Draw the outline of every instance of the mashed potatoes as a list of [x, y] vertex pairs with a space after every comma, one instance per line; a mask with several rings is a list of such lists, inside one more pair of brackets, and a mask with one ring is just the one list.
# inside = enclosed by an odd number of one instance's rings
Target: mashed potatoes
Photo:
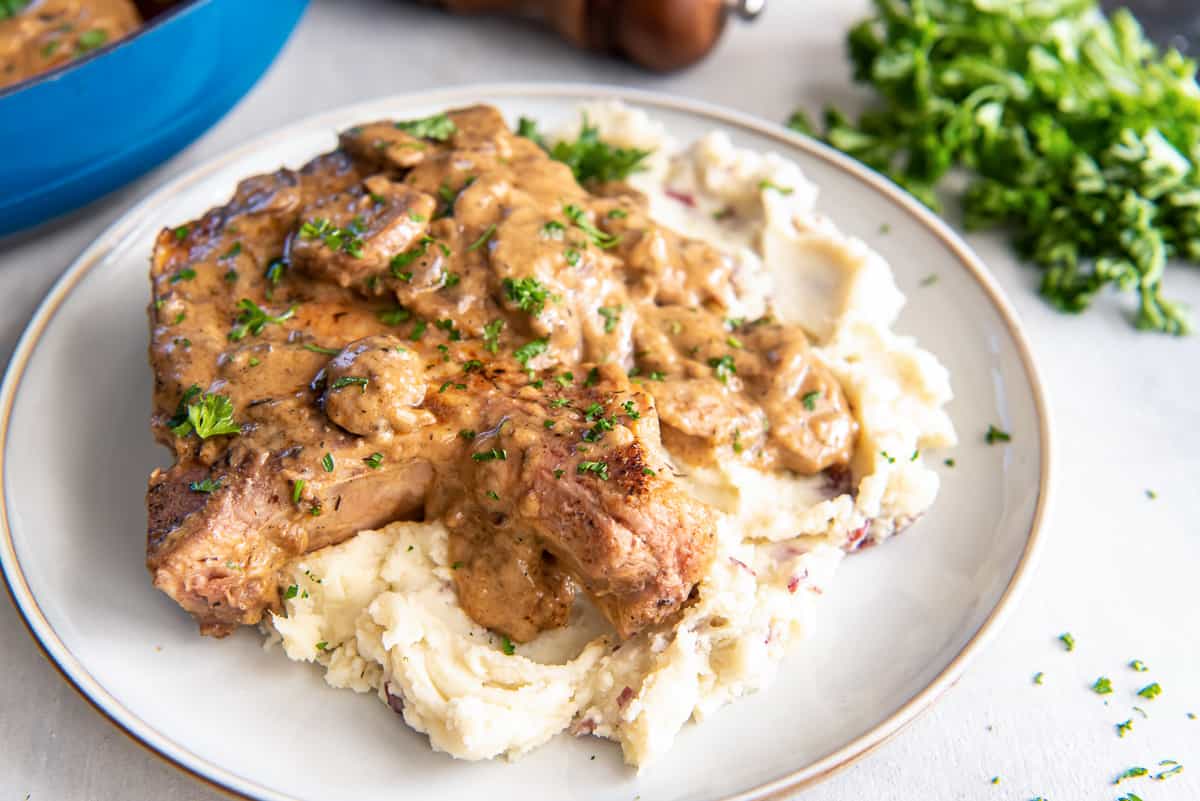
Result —
[[831, 488], [829, 478], [765, 474], [740, 464], [689, 470], [684, 483], [693, 494], [719, 509], [717, 557], [692, 602], [676, 621], [620, 643], [597, 612], [582, 600], [574, 606], [570, 624], [518, 647], [474, 623], [458, 605], [447, 555], [447, 532], [437, 523], [397, 523], [305, 557], [293, 564], [285, 582], [286, 616], [275, 616], [271, 623], [290, 659], [320, 662], [331, 686], [375, 692], [439, 750], [464, 759], [520, 756], [565, 730], [619, 741], [628, 763], [641, 767], [664, 754], [685, 722], [700, 721], [730, 700], [767, 686], [789, 645], [810, 627], [815, 609], [847, 547], [886, 538], [924, 512], [935, 499], [939, 481], [920, 454], [955, 443], [953, 427], [943, 408], [951, 397], [947, 373], [933, 356], [889, 330], [904, 301], [884, 260], [862, 242], [845, 236], [814, 210], [818, 191], [791, 161], [737, 149], [722, 133], [713, 133], [681, 151], [644, 113], [615, 103], [586, 109], [608, 141], [656, 149], [650, 169], [630, 181], [649, 198], [652, 215], [662, 223], [720, 246], [734, 259], [739, 315], [759, 317], [770, 297], [775, 314], [803, 327], [847, 394], [861, 427], [851, 474], [844, 487]]

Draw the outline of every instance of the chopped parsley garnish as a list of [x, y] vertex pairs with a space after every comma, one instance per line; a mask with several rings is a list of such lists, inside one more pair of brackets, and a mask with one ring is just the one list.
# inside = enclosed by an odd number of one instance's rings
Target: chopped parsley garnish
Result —
[[543, 238], [552, 239], [562, 239], [565, 231], [565, 225], [557, 220], [552, 220], [547, 222], [542, 226], [540, 234]]
[[443, 393], [451, 388], [458, 390], [464, 390], [467, 388], [465, 384], [460, 383], [456, 383], [452, 381], [447, 381], [442, 384], [438, 390], [439, 394]]
[[759, 182], [758, 186], [760, 190], [773, 190], [778, 192], [783, 195], [790, 195], [794, 192], [794, 188], [779, 185], [768, 179], [764, 179]]
[[360, 386], [364, 394], [369, 383], [369, 379], [365, 377], [353, 376], [344, 376], [333, 381], [331, 385], [331, 389], [336, 390], [349, 386]]
[[740, 429], [735, 429], [732, 444], [732, 448], [734, 452], [739, 454], [743, 452], [744, 447], [741, 441]]
[[428, 324], [425, 320], [418, 320], [413, 327], [409, 337], [411, 341], [419, 341], [427, 330]]
[[173, 236], [177, 241], [181, 241], [187, 238], [190, 234], [190, 228], [186, 225], [177, 227], [173, 231]]
[[539, 315], [543, 309], [547, 300], [556, 300], [556, 296], [552, 293], [536, 278], [530, 277], [518, 279], [505, 278], [502, 283], [503, 288], [508, 298], [512, 301], [523, 311], [533, 316]]
[[224, 280], [228, 282], [232, 283], [237, 281], [239, 276], [238, 272], [234, 269], [230, 268], [224, 275]]
[[395, 308], [381, 310], [377, 312], [377, 316], [381, 322], [387, 325], [398, 325], [405, 322], [411, 318], [411, 312], [407, 309], [399, 306]]
[[422, 258], [427, 254], [429, 245], [437, 241], [434, 238], [424, 234], [410, 249], [394, 256], [390, 261], [389, 268], [393, 276], [407, 282], [412, 280], [412, 272], [403, 270], [421, 257]]
[[619, 322], [624, 306], [620, 305], [614, 307], [599, 307], [597, 310], [600, 316], [604, 318], [604, 333], [610, 333], [615, 329]]
[[632, 420], [640, 420], [641, 414], [638, 410], [634, 401], [631, 399], [626, 401], [621, 405], [627, 416]]
[[1071, 633], [1066, 632], [1059, 635], [1058, 639], [1062, 642], [1066, 651], [1070, 652], [1074, 650], [1076, 643], [1075, 639]]
[[292, 499], [293, 503], [298, 503], [301, 499], [306, 482], [304, 479], [294, 479], [293, 484]]
[[894, 464], [896, 460], [895, 457], [891, 456], [887, 451], [880, 451], [880, 455], [890, 464]]
[[505, 449], [493, 448], [487, 451], [479, 452], [472, 454], [472, 459], [477, 462], [482, 462], [498, 460], [503, 461], [507, 459], [507, 454]]
[[193, 280], [196, 276], [196, 271], [191, 268], [185, 268], [180, 270], [169, 279], [169, 283], [173, 284], [182, 281], [188, 281]]
[[494, 354], [498, 352], [499, 346], [498, 338], [505, 324], [503, 320], [497, 319], [484, 325], [483, 332], [484, 349]]
[[[651, 380], [661, 382], [665, 380], [665, 372], [655, 370], [650, 372], [647, 377]], [[724, 383], [724, 380], [721, 382]]]
[[643, 475], [650, 476], [652, 477], [657, 475], [656, 471], [649, 467], [643, 467]]
[[555, 469], [553, 472], [555, 479], [561, 479], [565, 472], [564, 470], [560, 469]]
[[394, 127], [417, 138], [430, 139], [437, 141], [446, 141], [457, 132], [457, 126], [444, 112], [427, 117], [405, 121], [394, 122]]
[[242, 245], [240, 241], [235, 241], [231, 247], [223, 254], [219, 258], [222, 260], [234, 258], [238, 256], [242, 251]]
[[515, 652], [515, 646], [509, 637], [505, 635], [501, 640], [501, 650], [506, 655], [513, 655]]
[[450, 568], [453, 570], [457, 570], [462, 568], [465, 566], [465, 562], [461, 561], [455, 561], [451, 563]]
[[718, 358], [714, 357], [707, 360], [708, 367], [713, 368], [715, 375], [721, 383], [727, 383], [729, 376], [736, 374], [736, 363], [731, 355], [727, 354]]
[[999, 442], [1011, 442], [1011, 435], [1007, 432], [996, 427], [996, 426], [989, 424], [988, 428], [985, 434], [985, 442], [990, 445]]
[[555, 425], [555, 420], [547, 418], [543, 422], [543, 427], [546, 429], [552, 429]]
[[500, 500], [500, 496], [493, 490], [488, 490], [485, 494], [487, 497], [493, 500], [498, 501]]
[[1102, 695], [1111, 694], [1113, 690], [1111, 682], [1108, 677], [1100, 676], [1090, 688], [1096, 693]]
[[568, 399], [564, 398], [558, 398], [550, 401], [550, 408], [558, 408], [569, 405], [572, 402]]
[[607, 211], [606, 217], [610, 219], [622, 219], [627, 218], [628, 212], [621, 208], [615, 208]]
[[580, 260], [580, 253], [575, 247], [569, 247], [564, 252], [564, 258], [568, 265], [573, 266], [577, 266]]
[[468, 373], [480, 370], [483, 368], [483, 364], [481, 360], [472, 359], [463, 363], [463, 371]]
[[1133, 670], [1137, 672], [1145, 672], [1149, 670], [1145, 663], [1138, 659], [1135, 659], [1129, 662], [1129, 667]]
[[944, 465], [948, 467], [952, 468], [956, 466], [956, 461], [952, 458], [946, 458], [944, 461]]
[[1150, 489], [1146, 489], [1145, 494], [1148, 499], [1153, 500], [1157, 499], [1158, 496], [1155, 490]]
[[320, 239], [329, 250], [343, 252], [357, 259], [362, 257], [362, 250], [364, 242], [360, 235], [366, 230], [361, 218], [356, 217], [347, 228], [342, 228], [334, 225], [327, 218], [315, 218], [302, 224], [299, 230], [299, 235], [302, 240]]
[[546, 351], [548, 347], [547, 339], [535, 339], [518, 348], [514, 352], [514, 356], [523, 367], [527, 367], [527, 363], [532, 359]]
[[1159, 772], [1151, 777], [1156, 781], [1163, 781], [1183, 771], [1183, 765], [1174, 760], [1167, 759], [1159, 762], [1159, 767], [1167, 767], [1167, 769]]
[[574, 376], [572, 372], [568, 371], [556, 376], [554, 380], [562, 387], [567, 387], [573, 382]]
[[458, 432], [459, 437], [463, 438], [465, 440], [470, 441], [476, 438], [476, 431], [469, 429], [463, 429]]
[[262, 363], [257, 357], [250, 357], [247, 364], [251, 367], [255, 367]]
[[449, 288], [458, 285], [461, 281], [461, 276], [456, 273], [445, 271], [442, 275], [442, 279], [441, 288]]
[[1152, 700], [1156, 698], [1161, 694], [1162, 689], [1158, 682], [1155, 682], [1140, 689], [1137, 693], [1138, 696]]
[[327, 452], [322, 459], [322, 466], [325, 472], [332, 473], [335, 468], [334, 456], [331, 453]]
[[598, 367], [591, 367], [588, 372], [583, 385], [585, 387], [591, 387], [597, 385], [599, 378], [599, 371]]
[[439, 319], [434, 322], [435, 327], [448, 333], [450, 341], [461, 341], [461, 333], [455, 327], [454, 321], [448, 318], [446, 319]]
[[[233, 419], [233, 405], [229, 398], [223, 395], [206, 393], [197, 401], [188, 403], [184, 412], [178, 411], [169, 423], [177, 436], [184, 437], [193, 432], [201, 439], [206, 439], [214, 436], [240, 434], [240, 427]], [[190, 388], [185, 393], [181, 405], [189, 401], [199, 390], [195, 387], [196, 393]]]
[[288, 264], [283, 258], [276, 258], [269, 262], [264, 274], [267, 280], [273, 285], [277, 285], [282, 279], [284, 271]]
[[604, 481], [609, 480], [608, 466], [606, 462], [600, 461], [581, 461], [577, 467], [577, 473], [581, 475], [592, 474]]
[[484, 231], [477, 240], [467, 247], [467, 251], [471, 252], [476, 250], [483, 246], [492, 236], [495, 233], [496, 227], [495, 223], [491, 223]]
[[1128, 779], [1146, 776], [1149, 772], [1146, 768], [1138, 766], [1127, 769], [1116, 777], [1113, 782], [1114, 785], [1118, 784], [1122, 781]]
[[327, 641], [321, 641], [317, 642], [315, 646], [318, 651], [326, 651], [329, 647]]
[[804, 394], [801, 398], [801, 402], [805, 409], [809, 411], [814, 411], [816, 408], [816, 403], [822, 394], [820, 390], [814, 390]]
[[1115, 725], [1118, 737], [1123, 738], [1132, 730], [1132, 719], [1128, 719]]
[[551, 158], [569, 165], [576, 180], [582, 183], [591, 181], [602, 182], [622, 180], [632, 173], [646, 168], [642, 163], [651, 151], [613, 146], [600, 140], [598, 128], [590, 124], [585, 114], [579, 135], [574, 141], [559, 141], [551, 147], [547, 146], [537, 130], [536, 122], [523, 117], [518, 128], [518, 134], [527, 137], [546, 149]]
[[1033, 675], [1033, 683], [1040, 686], [1044, 684], [1044, 672], [1039, 671]]
[[939, 280], [939, 275], [935, 274], [929, 274], [922, 278], [919, 283], [921, 287], [927, 287], [932, 285]]
[[610, 234], [598, 228], [587, 219], [586, 212], [579, 206], [572, 204], [566, 204], [563, 208], [564, 213], [572, 223], [584, 233], [593, 244], [602, 249], [611, 248], [619, 242], [620, 237]]
[[285, 599], [292, 599], [296, 597], [299, 593], [299, 587], [295, 584], [291, 584], [287, 589], [284, 595]]
[[302, 346], [303, 349], [313, 352], [326, 355], [335, 355], [341, 352], [341, 350], [336, 348], [328, 348], [317, 345], [313, 343], [304, 343]]
[[745, 346], [742, 341], [736, 337], [732, 335], [726, 338], [726, 344], [735, 349], [741, 349]]
[[77, 39], [77, 52], [81, 54], [98, 48], [105, 44], [108, 39], [108, 35], [105, 30], [97, 28], [88, 30], [81, 33]]
[[293, 305], [279, 315], [271, 315], [256, 303], [248, 298], [244, 298], [238, 301], [237, 308], [242, 311], [235, 320], [235, 324], [228, 333], [228, 339], [235, 342], [243, 339], [247, 334], [258, 335], [267, 324], [281, 324], [294, 316], [297, 307]]
[[214, 479], [206, 478], [200, 481], [189, 482], [189, 489], [194, 492], [209, 494], [218, 490], [221, 486], [221, 479]]
[[381, 452], [375, 452], [366, 457], [362, 460], [366, 463], [369, 468], [374, 469], [378, 469], [382, 463], [384, 458]]

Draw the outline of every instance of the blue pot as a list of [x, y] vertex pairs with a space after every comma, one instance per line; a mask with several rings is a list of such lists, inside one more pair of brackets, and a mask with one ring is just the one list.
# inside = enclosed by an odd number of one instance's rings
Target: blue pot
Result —
[[178, 152], [219, 120], [255, 83], [282, 47], [307, 6], [307, 0], [189, 0], [165, 12], [128, 37], [51, 72], [0, 91], [0, 236], [26, 228], [78, 207], [129, 182]]

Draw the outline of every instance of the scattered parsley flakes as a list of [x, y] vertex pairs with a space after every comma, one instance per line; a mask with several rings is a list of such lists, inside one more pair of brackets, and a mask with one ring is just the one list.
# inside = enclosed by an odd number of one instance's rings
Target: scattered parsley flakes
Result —
[[450, 566], [451, 570], [456, 570], [460, 569], [465, 566], [465, 562], [461, 561], [454, 561]]
[[293, 503], [299, 503], [306, 483], [305, 479], [294, 479], [293, 482], [292, 499]]
[[726, 354], [725, 356], [709, 358], [707, 361], [708, 366], [713, 369], [718, 380], [722, 383], [727, 383], [729, 376], [737, 374], [736, 363], [731, 355]]
[[468, 246], [467, 251], [472, 252], [484, 246], [491, 238], [495, 232], [496, 228], [496, 224], [492, 223], [485, 229], [478, 239]]
[[202, 440], [215, 436], [240, 434], [240, 426], [233, 420], [233, 407], [229, 397], [222, 395], [205, 393], [198, 401], [187, 403], [200, 389], [194, 385], [196, 391], [188, 390], [181, 401], [181, 407], [186, 406], [182, 411], [177, 410], [176, 415], [168, 423], [175, 434], [180, 437], [184, 437], [193, 432]]
[[1066, 651], [1070, 652], [1075, 649], [1076, 641], [1072, 634], [1068, 632], [1061, 633], [1058, 638], [1063, 644]]
[[1131, 669], [1137, 672], [1147, 672], [1148, 668], [1145, 663], [1138, 659], [1134, 659], [1129, 662], [1128, 665]]
[[190, 234], [190, 228], [186, 225], [175, 228], [172, 233], [174, 237], [177, 241], [181, 241], [187, 238]]
[[292, 599], [296, 597], [299, 593], [299, 587], [295, 584], [291, 584], [287, 589], [284, 595], [285, 599]]
[[176, 273], [169, 279], [169, 283], [173, 284], [182, 281], [188, 281], [193, 280], [196, 276], [196, 271], [191, 268], [183, 268]]
[[555, 469], [553, 472], [555, 479], [561, 479], [565, 472], [564, 470], [560, 469]]
[[293, 305], [279, 315], [271, 315], [256, 303], [248, 298], [242, 298], [236, 305], [241, 311], [227, 335], [229, 340], [235, 342], [242, 340], [248, 333], [258, 336], [267, 324], [281, 324], [294, 316], [297, 306]]
[[506, 655], [513, 655], [515, 652], [515, 645], [507, 635], [503, 635], [501, 641], [501, 650]]
[[801, 398], [802, 404], [807, 411], [814, 411], [816, 408], [816, 403], [822, 394], [820, 390], [814, 390], [804, 394]]
[[1112, 684], [1108, 677], [1100, 676], [1091, 687], [1094, 692], [1100, 695], [1105, 695], [1113, 692]]
[[931, 273], [922, 278], [918, 284], [922, 287], [928, 287], [938, 282], [939, 276], [935, 273]]
[[558, 299], [538, 279], [531, 277], [518, 279], [505, 278], [501, 284], [508, 298], [512, 301], [523, 311], [535, 317], [543, 311], [546, 301]]
[[759, 189], [764, 191], [771, 190], [776, 191], [785, 196], [793, 194], [794, 190], [793, 188], [779, 185], [768, 179], [764, 179], [759, 182], [758, 187]]
[[1127, 720], [1119, 723], [1115, 726], [1118, 736], [1118, 737], [1123, 738], [1132, 730], [1132, 719]]
[[360, 237], [367, 227], [360, 217], [355, 217], [348, 227], [343, 228], [333, 225], [331, 221], [325, 218], [316, 218], [302, 223], [299, 232], [300, 238], [305, 240], [320, 239], [325, 246], [331, 250], [345, 253], [356, 259], [362, 258], [362, 250], [365, 241]]
[[327, 641], [321, 641], [316, 643], [315, 648], [319, 651], [327, 651], [329, 648]]
[[221, 479], [214, 480], [210, 478], [206, 478], [200, 481], [189, 482], [189, 489], [194, 492], [209, 494], [218, 490], [221, 486]]
[[1044, 684], [1044, 672], [1039, 671], [1033, 675], [1033, 683], [1040, 686]]
[[493, 448], [487, 451], [479, 452], [472, 454], [472, 459], [477, 462], [482, 462], [498, 460], [503, 461], [507, 459], [507, 454], [505, 449]]
[[384, 458], [382, 453], [378, 452], [374, 452], [363, 459], [369, 468], [374, 469], [378, 469], [381, 465]]
[[544, 224], [540, 230], [540, 235], [544, 238], [561, 240], [567, 227], [562, 223], [555, 220], [550, 220]]
[[394, 123], [394, 127], [417, 138], [428, 139], [436, 141], [446, 141], [458, 131], [457, 126], [444, 112], [427, 117], [404, 121], [398, 121]]
[[1157, 499], [1158, 495], [1153, 489], [1146, 489], [1145, 494], [1148, 499], [1153, 500]]
[[1140, 689], [1137, 693], [1138, 696], [1151, 700], [1156, 698], [1161, 694], [1162, 689], [1158, 682], [1154, 682]]
[[880, 455], [890, 464], [894, 464], [896, 460], [895, 457], [891, 456], [887, 451], [880, 451]]
[[608, 233], [598, 228], [587, 219], [585, 210], [573, 204], [566, 204], [563, 208], [564, 213], [578, 229], [583, 232], [593, 244], [602, 249], [607, 249], [613, 247], [620, 241], [620, 237]]
[[421, 339], [428, 327], [428, 323], [423, 320], [417, 320], [414, 324], [409, 337], [411, 341], [418, 341]]
[[334, 458], [332, 453], [327, 452], [322, 459], [322, 466], [325, 472], [330, 473], [334, 472], [335, 467]]
[[377, 311], [377, 316], [380, 321], [387, 325], [398, 325], [405, 322], [411, 318], [411, 312], [403, 307], [399, 306], [394, 308], [381, 310]]
[[984, 437], [986, 443], [990, 445], [1000, 442], [1011, 442], [1011, 435], [1007, 432], [991, 424], [990, 423]]
[[488, 490], [485, 494], [487, 497], [493, 500], [498, 501], [500, 500], [500, 496], [493, 490]]
[[302, 348], [311, 352], [327, 355], [335, 355], [341, 352], [341, 350], [337, 348], [328, 348], [317, 345], [313, 343], [303, 343]]
[[597, 310], [600, 316], [604, 318], [604, 325], [603, 329], [605, 333], [610, 333], [615, 329], [619, 322], [621, 314], [624, 308], [623, 304], [615, 307], [599, 307]]
[[484, 325], [483, 333], [484, 349], [494, 354], [498, 352], [499, 346], [498, 340], [499, 335], [505, 324], [503, 320], [495, 320]]
[[1163, 781], [1183, 772], [1183, 765], [1174, 760], [1168, 759], [1159, 762], [1158, 767], [1166, 767], [1168, 768], [1152, 776], [1152, 779], [1156, 781]]
[[566, 249], [564, 252], [564, 257], [569, 266], [575, 266], [580, 262], [580, 252], [572, 247]]
[[332, 382], [330, 386], [331, 390], [337, 390], [349, 386], [360, 386], [364, 394], [369, 383], [369, 379], [365, 377], [355, 376], [345, 376], [339, 378]]
[[652, 151], [633, 148], [617, 147], [601, 141], [598, 127], [591, 124], [584, 114], [578, 137], [573, 141], [562, 140], [549, 147], [538, 133], [536, 123], [528, 118], [521, 118], [517, 133], [534, 141], [546, 150], [551, 158], [569, 166], [576, 180], [582, 183], [595, 181], [600, 183], [622, 180], [632, 173], [646, 169], [643, 162]]
[[545, 352], [548, 347], [548, 341], [545, 339], [535, 339], [516, 349], [513, 354], [516, 359], [523, 367], [527, 367], [527, 363], [532, 359]]
[[584, 475], [590, 473], [605, 481], [609, 480], [608, 464], [603, 461], [581, 461], [577, 467], [577, 474]]
[[1115, 785], [1127, 779], [1136, 778], [1146, 776], [1149, 772], [1146, 768], [1138, 766], [1127, 769], [1117, 776], [1112, 783]]
[[956, 461], [952, 458], [947, 458], [943, 460], [946, 467], [952, 468], [956, 466]]

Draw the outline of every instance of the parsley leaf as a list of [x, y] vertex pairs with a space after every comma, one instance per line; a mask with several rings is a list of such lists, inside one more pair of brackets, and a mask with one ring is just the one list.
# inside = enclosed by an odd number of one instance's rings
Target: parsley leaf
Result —
[[258, 335], [267, 324], [280, 324], [293, 317], [297, 306], [293, 305], [284, 312], [278, 315], [271, 315], [256, 303], [248, 298], [242, 298], [237, 304], [237, 308], [242, 311], [235, 320], [235, 324], [228, 333], [228, 340], [236, 342], [244, 338], [247, 334]]
[[428, 117], [405, 121], [394, 122], [394, 127], [418, 138], [431, 139], [437, 141], [447, 141], [458, 129], [454, 122], [444, 112]]
[[543, 309], [547, 300], [555, 300], [556, 296], [552, 293], [537, 278], [529, 277], [519, 279], [505, 278], [502, 283], [503, 288], [508, 298], [514, 302], [519, 308], [532, 316], [538, 316]]
[[330, 250], [343, 252], [357, 259], [362, 257], [363, 240], [360, 235], [367, 229], [361, 218], [356, 217], [349, 226], [344, 228], [335, 226], [327, 218], [316, 218], [303, 222], [298, 232], [301, 239], [320, 239]]
[[[184, 419], [172, 426], [172, 430], [177, 436], [184, 437], [193, 432], [203, 440], [214, 436], [240, 434], [240, 427], [233, 419], [233, 405], [229, 398], [223, 395], [205, 393], [200, 399], [187, 405]], [[189, 398], [193, 394], [190, 388], [184, 397]]]
[[598, 128], [590, 124], [585, 115], [578, 137], [573, 141], [559, 141], [549, 148], [538, 132], [536, 123], [526, 118], [520, 119], [518, 134], [531, 139], [547, 150], [551, 158], [568, 165], [577, 181], [581, 183], [593, 181], [602, 183], [624, 179], [633, 172], [645, 170], [644, 161], [652, 151], [633, 148], [616, 147], [600, 140]]

